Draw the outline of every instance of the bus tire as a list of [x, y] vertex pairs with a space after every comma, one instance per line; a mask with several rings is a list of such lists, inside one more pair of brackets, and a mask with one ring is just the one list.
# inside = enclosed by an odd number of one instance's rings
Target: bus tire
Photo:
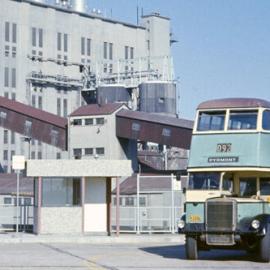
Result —
[[190, 260], [197, 260], [198, 258], [198, 247], [197, 240], [195, 238], [188, 236], [186, 236], [186, 246], [185, 244], [186, 252], [186, 258]]
[[269, 262], [270, 260], [270, 226], [268, 223], [267, 228], [267, 230], [265, 236], [260, 240], [259, 247], [259, 260], [262, 262]]

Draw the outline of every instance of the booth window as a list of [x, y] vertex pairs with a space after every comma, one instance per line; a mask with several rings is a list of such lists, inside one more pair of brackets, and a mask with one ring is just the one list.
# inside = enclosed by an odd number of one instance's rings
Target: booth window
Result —
[[50, 207], [77, 206], [81, 204], [81, 182], [79, 178], [44, 178], [42, 184], [42, 205], [45, 206]]

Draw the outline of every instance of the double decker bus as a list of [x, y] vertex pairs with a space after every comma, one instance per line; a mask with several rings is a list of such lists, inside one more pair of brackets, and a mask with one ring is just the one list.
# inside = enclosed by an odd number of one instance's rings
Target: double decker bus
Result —
[[178, 225], [180, 231], [186, 235], [186, 254], [188, 259], [197, 259], [199, 250], [208, 250], [216, 248], [235, 248], [244, 249], [257, 255], [262, 262], [269, 262], [270, 258], [270, 102], [260, 99], [233, 98], [227, 99], [212, 100], [201, 103], [198, 107], [193, 131], [188, 168], [188, 187], [186, 191], [185, 214]]

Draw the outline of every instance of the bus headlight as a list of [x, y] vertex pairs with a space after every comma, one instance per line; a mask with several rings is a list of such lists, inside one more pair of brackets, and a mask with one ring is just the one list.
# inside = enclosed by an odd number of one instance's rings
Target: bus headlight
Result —
[[251, 222], [251, 227], [254, 229], [258, 229], [260, 226], [260, 221], [255, 219]]
[[177, 225], [179, 229], [183, 229], [185, 226], [185, 221], [183, 220], [179, 220]]

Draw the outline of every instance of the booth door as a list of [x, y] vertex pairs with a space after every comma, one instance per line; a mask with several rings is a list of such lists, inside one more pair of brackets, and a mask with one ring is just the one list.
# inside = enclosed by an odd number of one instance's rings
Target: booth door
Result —
[[85, 194], [85, 198], [84, 219], [84, 232], [107, 232], [107, 215], [106, 192], [106, 178], [86, 178]]

